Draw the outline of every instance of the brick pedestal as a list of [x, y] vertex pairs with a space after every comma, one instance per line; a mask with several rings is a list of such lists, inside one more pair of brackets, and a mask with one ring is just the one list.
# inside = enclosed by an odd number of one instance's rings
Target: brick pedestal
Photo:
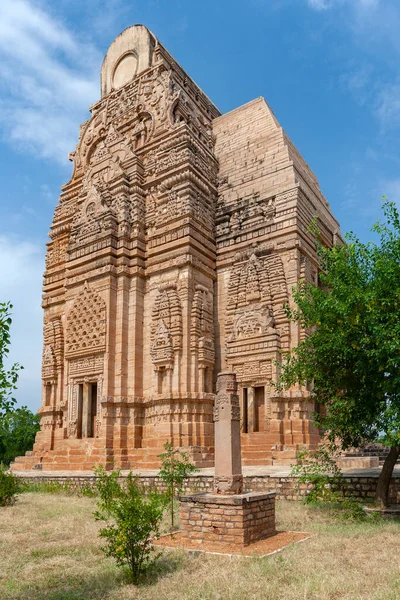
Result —
[[275, 524], [275, 492], [252, 492], [229, 496], [210, 494], [197, 494], [186, 496], [180, 498], [180, 511], [182, 538], [200, 545], [204, 542], [213, 543], [222, 543], [243, 547], [255, 542], [266, 538], [276, 533]]

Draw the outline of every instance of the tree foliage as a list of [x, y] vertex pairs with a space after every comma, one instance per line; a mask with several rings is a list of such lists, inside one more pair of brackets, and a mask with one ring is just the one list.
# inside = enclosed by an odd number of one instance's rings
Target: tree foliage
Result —
[[17, 363], [6, 369], [6, 363], [9, 353], [11, 340], [10, 335], [10, 330], [12, 322], [11, 315], [12, 306], [10, 302], [0, 303], [0, 463], [8, 465], [16, 456], [21, 455], [32, 448], [36, 433], [39, 428], [39, 417], [25, 407], [15, 409], [16, 400], [13, 396], [13, 392], [17, 389], [17, 383], [20, 371], [23, 367]]
[[106, 540], [106, 545], [103, 549], [106, 555], [114, 558], [119, 566], [125, 566], [129, 568], [133, 582], [137, 583], [142, 575], [150, 568], [159, 555], [154, 553], [152, 541], [158, 537], [165, 504], [165, 497], [156, 490], [150, 490], [145, 494], [143, 490], [139, 485], [138, 479], [130, 474], [126, 478], [125, 485], [120, 484], [120, 471], [114, 471], [109, 474], [100, 466], [95, 472], [98, 478], [96, 486], [99, 497], [95, 514], [95, 519], [105, 522], [106, 526], [100, 530], [99, 535]]
[[8, 465], [18, 456], [24, 455], [26, 451], [31, 450], [34, 443], [36, 434], [40, 428], [40, 416], [32, 413], [26, 406], [18, 409], [7, 412], [0, 420], [0, 463]]
[[10, 329], [12, 321], [11, 316], [12, 305], [8, 302], [0, 303], [0, 418], [14, 407], [16, 401], [12, 394], [17, 388], [16, 386], [20, 370], [23, 368], [17, 363], [13, 364], [8, 370], [5, 365], [9, 353], [10, 341]]
[[17, 494], [21, 492], [21, 486], [19, 481], [17, 477], [11, 473], [8, 472], [0, 466], [0, 507], [10, 506], [15, 502]]
[[190, 461], [189, 455], [174, 448], [171, 442], [166, 442], [164, 446], [165, 452], [159, 455], [161, 459], [161, 468], [159, 472], [159, 476], [166, 486], [166, 495], [170, 502], [171, 526], [172, 531], [174, 527], [174, 500], [176, 495], [181, 493], [183, 484], [189, 475], [199, 470]]
[[[298, 382], [304, 385], [312, 383], [312, 397], [318, 404], [327, 407], [316, 415], [316, 420], [332, 442], [340, 438], [343, 448], [359, 446], [367, 441], [381, 440], [385, 444], [400, 451], [400, 221], [398, 212], [394, 204], [384, 199], [383, 208], [386, 222], [374, 224], [373, 230], [379, 237], [379, 242], [362, 243], [353, 233], [346, 235], [347, 243], [327, 248], [323, 246], [314, 227], [317, 239], [316, 245], [322, 271], [319, 287], [303, 280], [294, 292], [295, 308], [287, 309], [288, 316], [308, 332], [305, 339], [289, 354], [283, 356], [279, 388], [286, 388]], [[381, 487], [379, 501], [386, 503], [390, 478]]]

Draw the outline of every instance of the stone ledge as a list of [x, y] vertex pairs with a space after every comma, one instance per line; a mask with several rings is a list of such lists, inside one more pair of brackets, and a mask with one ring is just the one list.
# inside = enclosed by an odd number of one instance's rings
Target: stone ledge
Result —
[[268, 499], [273, 499], [277, 496], [275, 491], [269, 492], [249, 492], [236, 495], [228, 495], [204, 493], [181, 496], [179, 497], [179, 501], [184, 503], [187, 502], [193, 502], [203, 504], [213, 504], [224, 505], [239, 506]]

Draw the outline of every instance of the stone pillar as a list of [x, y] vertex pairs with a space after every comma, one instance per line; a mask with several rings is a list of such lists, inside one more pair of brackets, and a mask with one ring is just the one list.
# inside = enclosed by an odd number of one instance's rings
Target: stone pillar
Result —
[[255, 416], [255, 392], [254, 387], [248, 387], [247, 396], [247, 432], [249, 433], [254, 432]]
[[199, 369], [200, 375], [200, 382], [199, 391], [201, 392], [205, 392], [206, 390], [206, 384], [205, 380], [206, 368], [203, 366], [202, 365]]
[[243, 487], [243, 481], [241, 463], [240, 424], [240, 411], [239, 398], [237, 394], [237, 383], [235, 373], [223, 372], [218, 375], [217, 384], [217, 392], [214, 410], [215, 438], [215, 465], [214, 492], [218, 494], [241, 494]]
[[90, 384], [86, 383], [83, 384], [82, 405], [82, 437], [88, 437], [88, 434], [90, 426], [90, 400], [91, 400], [89, 396]]

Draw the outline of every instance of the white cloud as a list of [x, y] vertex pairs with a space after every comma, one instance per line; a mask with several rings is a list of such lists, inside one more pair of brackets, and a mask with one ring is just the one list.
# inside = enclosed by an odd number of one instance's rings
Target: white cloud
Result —
[[317, 10], [326, 10], [330, 8], [334, 8], [339, 6], [348, 5], [355, 9], [364, 9], [377, 8], [381, 0], [307, 0], [309, 6]]
[[378, 94], [376, 102], [376, 114], [382, 126], [384, 132], [392, 128], [400, 125], [400, 83], [387, 84], [383, 87]]
[[400, 80], [398, 76], [398, 61], [400, 57], [400, 6], [397, 0], [331, 0], [307, 0], [309, 7], [321, 11], [331, 9], [338, 9], [333, 14], [340, 28], [345, 24], [352, 36], [353, 41], [363, 52], [362, 62], [353, 59], [351, 65], [345, 65], [345, 71], [340, 77], [340, 84], [355, 97], [358, 104], [368, 106], [375, 117], [379, 122], [383, 133], [396, 128], [400, 127]]
[[395, 179], [388, 179], [381, 182], [380, 185], [381, 189], [388, 200], [396, 203], [400, 208], [400, 178]]
[[11, 349], [9, 359], [10, 364], [17, 361], [25, 367], [19, 378], [18, 389], [15, 395], [19, 405], [26, 404], [35, 412], [39, 406], [41, 398], [41, 364], [42, 342], [42, 310], [40, 306], [41, 299], [42, 276], [44, 269], [44, 247], [15, 237], [11, 235], [0, 235], [0, 302], [11, 301], [13, 308], [11, 338]]
[[95, 48], [74, 36], [63, 24], [39, 8], [30, 0], [1, 0], [0, 5], [0, 72], [3, 82], [0, 98], [0, 123], [4, 137], [17, 146], [40, 156], [60, 161], [65, 165], [68, 152], [74, 148], [78, 135], [78, 124], [87, 117], [88, 106], [99, 98], [99, 71], [101, 56]]
[[329, 8], [332, 3], [333, 2], [329, 2], [329, 0], [308, 0], [308, 4], [313, 8], [319, 10], [325, 10]]

